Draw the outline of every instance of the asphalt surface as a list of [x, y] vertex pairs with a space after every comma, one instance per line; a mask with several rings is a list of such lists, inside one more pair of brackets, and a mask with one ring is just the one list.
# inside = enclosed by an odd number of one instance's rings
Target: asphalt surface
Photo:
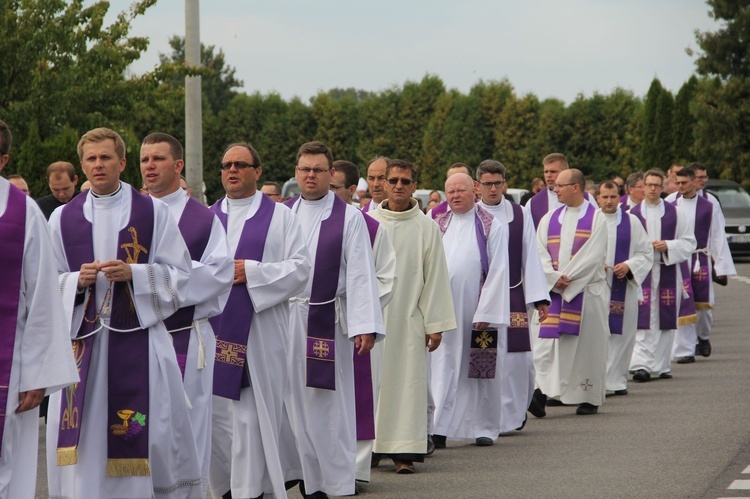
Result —
[[[391, 462], [385, 460], [373, 471], [371, 483], [363, 486], [361, 495], [380, 498], [493, 498], [497, 497], [550, 498], [619, 498], [750, 497], [750, 491], [731, 487], [750, 486], [750, 398], [748, 394], [750, 375], [750, 339], [748, 333], [750, 302], [750, 259], [736, 261], [739, 278], [730, 279], [728, 287], [717, 286], [712, 338], [713, 352], [710, 358], [697, 357], [695, 364], [673, 366], [674, 379], [630, 384], [628, 396], [609, 397], [596, 416], [575, 416], [575, 407], [550, 407], [544, 420], [531, 417], [523, 430], [499, 439], [492, 447], [476, 447], [472, 441], [449, 440], [447, 448], [438, 450], [422, 464], [417, 463], [417, 474], [396, 476]], [[40, 462], [37, 497], [46, 497], [45, 469]], [[290, 492], [290, 497], [300, 497], [296, 489]], [[45, 451], [41, 438], [40, 455]]]

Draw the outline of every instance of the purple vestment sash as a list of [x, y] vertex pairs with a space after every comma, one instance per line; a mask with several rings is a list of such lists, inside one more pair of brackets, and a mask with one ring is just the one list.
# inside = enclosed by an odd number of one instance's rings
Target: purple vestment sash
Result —
[[531, 351], [528, 317], [523, 279], [523, 248], [524, 226], [524, 211], [521, 206], [511, 203], [510, 205], [514, 212], [514, 220], [508, 224], [509, 231], [508, 248], [509, 262], [508, 260], [510, 291], [510, 323], [507, 329], [507, 352], [512, 353], [527, 352]]
[[[611, 289], [611, 294], [609, 310], [609, 326], [610, 334], [622, 335], [628, 280], [627, 276], [620, 279], [613, 275]], [[620, 223], [616, 226], [616, 240], [614, 258], [615, 265], [625, 262], [630, 257], [631, 231], [631, 222], [630, 218], [626, 212], [622, 211]]]
[[[559, 338], [563, 334], [578, 336], [580, 331], [581, 316], [585, 291], [581, 292], [570, 302], [563, 300], [560, 293], [550, 292], [551, 302], [547, 319], [541, 323], [539, 338]], [[578, 220], [571, 252], [571, 260], [590, 238], [596, 209], [588, 202], [581, 208], [587, 211]], [[562, 206], [553, 212], [550, 217], [547, 238], [547, 249], [550, 255], [554, 269], [558, 271], [560, 245], [562, 225], [559, 218], [566, 206]]]
[[339, 196], [334, 196], [333, 206], [330, 216], [321, 222], [319, 232], [308, 312], [306, 356], [306, 372], [307, 376], [306, 387], [335, 390], [335, 346], [336, 298], [343, 245], [346, 204]]
[[707, 310], [713, 308], [710, 303], [710, 296], [711, 274], [709, 270], [709, 258], [708, 251], [710, 234], [713, 217], [713, 204], [705, 197], [697, 196], [697, 200], [695, 216], [695, 235], [697, 243], [697, 248], [692, 256], [689, 274], [683, 274], [686, 276], [692, 275], [692, 288], [694, 295], [695, 306], [696, 310]]
[[546, 187], [541, 190], [530, 199], [527, 204], [530, 208], [531, 213], [535, 228], [538, 228], [539, 223], [544, 216], [549, 211], [548, 188]]
[[433, 208], [430, 213], [431, 213], [431, 219], [436, 220], [439, 216], [444, 214], [448, 212], [448, 208], [449, 206], [447, 201], [443, 201], [443, 202]]
[[[660, 277], [658, 286], [659, 292], [659, 330], [665, 330], [676, 329], [678, 312], [677, 307], [677, 298], [676, 265], [667, 265], [662, 261], [660, 265]], [[650, 271], [642, 286], [643, 300], [639, 302], [637, 329], [650, 329], [651, 300], [653, 299], [653, 284], [652, 274]], [[673, 204], [664, 202], [664, 214], [661, 219], [661, 240], [667, 241], [675, 239], [677, 220], [677, 209]], [[643, 203], [633, 207], [630, 213], [638, 217], [644, 228], [648, 230], [645, 217], [641, 210]]]
[[694, 298], [694, 292], [691, 279], [690, 266], [688, 261], [680, 262], [680, 267], [682, 279], [682, 298], [680, 305], [677, 322], [677, 326], [682, 326], [697, 323], [696, 305]]
[[364, 213], [368, 213], [371, 210], [370, 205], [371, 207], [371, 202], [369, 202], [365, 204], [361, 211]]
[[[219, 396], [239, 401], [241, 388], [250, 386], [249, 372], [246, 365], [249, 335], [254, 313], [253, 305], [245, 283], [232, 285], [223, 313], [209, 319], [216, 336], [213, 394]], [[265, 195], [260, 195], [260, 207], [251, 219], [246, 219], [234, 257], [238, 259], [262, 262], [266, 240], [275, 208], [275, 202]], [[228, 217], [221, 209], [222, 198], [209, 208], [218, 216], [225, 229], [227, 229]]]
[[8, 402], [10, 378], [14, 352], [20, 295], [26, 225], [26, 195], [14, 186], [10, 184], [6, 209], [0, 220], [0, 255], [2, 255], [2, 274], [0, 290], [0, 406], [2, 410], [0, 416], [0, 450], [2, 446], [6, 418], [5, 411]]
[[[375, 437], [374, 408], [373, 387], [370, 351], [360, 356], [355, 348], [353, 352], [356, 424], [357, 440], [373, 440]], [[371, 245], [374, 245], [377, 232], [379, 226], [379, 222], [362, 211], [368, 229]]]
[[[150, 476], [147, 418], [149, 414], [149, 331], [140, 327], [129, 283], [117, 282], [113, 284], [108, 353], [107, 449], [108, 453], [107, 476]], [[76, 464], [77, 460], [77, 447], [83, 412], [83, 404], [95, 336], [73, 342], [74, 356], [79, 367], [81, 382], [66, 390], [66, 395], [61, 405], [61, 424], [58, 441], [58, 465]], [[125, 186], [131, 189], [131, 206], [129, 223], [118, 234], [117, 259], [130, 264], [147, 264], [154, 230], [154, 215], [152, 199], [140, 195], [133, 187]], [[69, 268], [74, 271], [83, 264], [93, 262], [93, 227], [83, 214], [86, 195], [76, 197], [63, 208], [61, 219], [61, 232]], [[89, 297], [82, 325], [78, 332], [78, 338], [96, 329], [96, 307]], [[90, 297], [95, 296], [95, 286], [90, 286]]]
[[[213, 221], [215, 214], [192, 197], [190, 197], [179, 220], [178, 226], [193, 261], [200, 261], [210, 238]], [[187, 355], [189, 346], [191, 327], [194, 317], [195, 305], [181, 308], [171, 316], [164, 320], [164, 324], [171, 335], [181, 373], [184, 380]]]

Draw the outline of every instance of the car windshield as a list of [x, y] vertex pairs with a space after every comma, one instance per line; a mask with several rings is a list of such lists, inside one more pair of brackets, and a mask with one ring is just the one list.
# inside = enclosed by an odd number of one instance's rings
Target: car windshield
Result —
[[746, 191], [741, 188], [725, 188], [717, 189], [711, 189], [718, 197], [722, 208], [750, 208], [750, 196]]

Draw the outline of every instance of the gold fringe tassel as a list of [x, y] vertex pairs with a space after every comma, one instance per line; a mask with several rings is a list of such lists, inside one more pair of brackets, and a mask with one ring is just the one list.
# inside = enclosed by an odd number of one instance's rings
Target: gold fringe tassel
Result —
[[77, 447], [68, 447], [64, 448], [57, 448], [57, 466], [67, 466], [77, 464]]
[[696, 324], [698, 321], [696, 313], [691, 315], [688, 315], [683, 317], [679, 317], [678, 320], [678, 326], [683, 326], [685, 325]]
[[107, 466], [107, 475], [111, 477], [144, 476], [150, 476], [150, 469], [148, 459], [108, 459]]
[[713, 310], [714, 308], [710, 303], [706, 302], [696, 302], [695, 305], [697, 311], [700, 311]]

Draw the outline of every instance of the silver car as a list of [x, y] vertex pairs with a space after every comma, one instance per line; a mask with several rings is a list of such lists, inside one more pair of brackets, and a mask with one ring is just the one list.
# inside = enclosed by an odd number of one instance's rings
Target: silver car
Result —
[[731, 181], [710, 179], [705, 186], [706, 190], [715, 195], [720, 202], [726, 221], [725, 230], [731, 253], [735, 256], [741, 256], [750, 255], [750, 196], [739, 183]]

